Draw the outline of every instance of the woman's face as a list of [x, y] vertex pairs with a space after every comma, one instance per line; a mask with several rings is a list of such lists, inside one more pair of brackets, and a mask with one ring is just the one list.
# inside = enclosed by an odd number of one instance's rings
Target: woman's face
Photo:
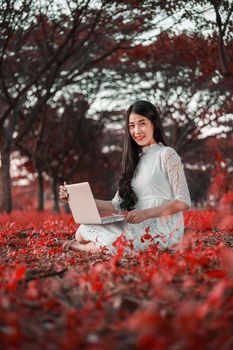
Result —
[[129, 123], [128, 128], [129, 126], [129, 132], [134, 141], [140, 146], [143, 147], [156, 143], [156, 142], [153, 136], [154, 128], [154, 127], [151, 121], [145, 117], [141, 115], [135, 113], [131, 113], [129, 117]]

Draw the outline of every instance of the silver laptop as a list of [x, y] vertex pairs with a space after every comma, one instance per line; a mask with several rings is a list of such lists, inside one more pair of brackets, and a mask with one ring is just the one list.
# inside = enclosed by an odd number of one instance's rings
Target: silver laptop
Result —
[[69, 196], [69, 205], [73, 216], [76, 223], [81, 224], [104, 224], [116, 222], [124, 220], [124, 216], [119, 214], [108, 216], [100, 217], [100, 215], [93, 196], [90, 186], [88, 182], [81, 183], [71, 184], [66, 186]]

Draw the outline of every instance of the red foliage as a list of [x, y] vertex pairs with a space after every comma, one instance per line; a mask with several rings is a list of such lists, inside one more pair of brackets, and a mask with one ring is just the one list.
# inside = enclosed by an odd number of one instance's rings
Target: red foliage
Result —
[[[157, 63], [160, 69], [164, 66], [171, 65], [174, 67], [184, 67], [194, 69], [199, 66], [199, 73], [196, 77], [196, 82], [201, 84], [205, 78], [211, 76], [218, 66], [218, 48], [216, 38], [203, 38], [199, 35], [182, 33], [174, 36], [168, 32], [162, 32], [151, 45], [137, 45], [134, 49], [127, 52], [124, 50], [119, 50], [110, 57], [106, 58], [113, 64], [117, 64], [122, 59], [127, 57], [129, 63], [133, 64], [139, 61], [145, 61], [152, 64]], [[232, 45], [228, 45], [227, 49], [231, 49]]]
[[[118, 253], [112, 256], [103, 251], [95, 255], [81, 252], [65, 251], [53, 244], [53, 237], [66, 238], [71, 236], [77, 228], [68, 214], [55, 215], [50, 213], [18, 212], [0, 216], [0, 331], [1, 349], [87, 349], [185, 349], [231, 349], [233, 345], [232, 327], [233, 315], [233, 255], [232, 248], [233, 220], [231, 212], [204, 211], [190, 211], [185, 214], [186, 231], [183, 242], [174, 249], [161, 251], [154, 245], [144, 252], [133, 252], [132, 242], [126, 242], [123, 235], [114, 243]], [[142, 238], [146, 240], [152, 239], [148, 230]], [[128, 254], [124, 253], [127, 244]]]

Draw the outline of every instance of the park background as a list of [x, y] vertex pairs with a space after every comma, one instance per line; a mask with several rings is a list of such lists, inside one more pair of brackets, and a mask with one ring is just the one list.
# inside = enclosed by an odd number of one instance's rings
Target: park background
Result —
[[149, 100], [158, 107], [170, 146], [174, 147], [182, 158], [194, 208], [217, 204], [228, 195], [232, 186], [232, 40], [232, 8], [229, 1], [148, 1], [119, 1], [115, 2], [101, 1], [33, 1], [3, 2], [1, 8], [1, 83], [0, 140], [1, 162], [0, 169], [1, 207], [3, 211], [52, 208], [59, 211], [58, 186], [63, 183], [89, 181], [97, 198], [111, 198], [115, 192], [121, 167], [122, 141], [124, 113], [130, 104], [139, 99]]
[[[0, 232], [1, 266], [0, 338], [6, 349], [36, 349], [42, 346], [49, 349], [107, 349], [111, 348], [130, 349], [232, 349], [233, 341], [230, 326], [232, 319], [232, 286], [233, 170], [232, 158], [233, 64], [233, 1], [219, 0], [170, 0], [166, 1], [158, 0], [91, 0], [0, 0]], [[96, 257], [63, 251], [53, 245], [53, 237], [70, 237], [77, 228], [58, 197], [58, 187], [65, 181], [69, 183], [89, 181], [96, 198], [109, 199], [114, 195], [121, 166], [124, 114], [129, 105], [139, 99], [149, 100], [158, 107], [170, 146], [175, 148], [182, 160], [192, 200], [192, 209], [185, 213], [185, 237], [183, 246], [176, 252], [159, 252], [153, 247], [147, 252], [134, 254], [128, 259], [123, 256], [123, 240], [117, 243], [119, 248], [115, 257], [100, 256]], [[80, 317], [86, 318], [81, 325]]]

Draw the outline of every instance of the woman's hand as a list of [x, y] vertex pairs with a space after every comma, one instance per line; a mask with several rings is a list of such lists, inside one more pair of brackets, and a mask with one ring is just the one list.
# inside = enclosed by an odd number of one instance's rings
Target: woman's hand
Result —
[[63, 186], [62, 184], [59, 189], [59, 196], [62, 201], [68, 203], [68, 201], [69, 195], [65, 186], [66, 184], [66, 183], [65, 181]]
[[137, 224], [142, 222], [148, 219], [147, 211], [145, 210], [131, 210], [133, 211], [125, 212], [124, 211], [125, 219], [128, 223], [134, 224]]

